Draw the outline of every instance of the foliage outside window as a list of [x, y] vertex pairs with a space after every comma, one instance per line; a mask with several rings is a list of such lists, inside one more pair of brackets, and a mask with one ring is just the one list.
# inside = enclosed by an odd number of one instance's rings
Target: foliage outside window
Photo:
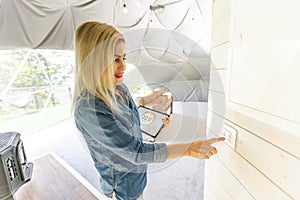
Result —
[[25, 135], [36, 131], [62, 120], [69, 118], [71, 115], [70, 107], [71, 103], [71, 89], [73, 82], [74, 53], [73, 51], [51, 50], [4, 50], [0, 52], [0, 131], [17, 131]]
[[[73, 78], [73, 69], [75, 64], [74, 51], [52, 50], [38, 50], [24, 49], [22, 50], [4, 50], [0, 51], [0, 132], [11, 131], [16, 131], [25, 136], [38, 131], [49, 126], [62, 121], [71, 117], [71, 109]], [[139, 71], [134, 65], [127, 63], [127, 68], [124, 81], [131, 92], [134, 98], [150, 92], [150, 91]]]

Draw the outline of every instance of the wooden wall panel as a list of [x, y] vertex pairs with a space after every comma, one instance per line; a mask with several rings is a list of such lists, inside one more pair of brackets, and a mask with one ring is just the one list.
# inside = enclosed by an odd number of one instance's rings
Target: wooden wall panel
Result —
[[225, 119], [224, 118], [224, 117], [210, 110], [208, 110], [207, 113], [208, 113], [207, 116], [207, 128], [208, 128], [215, 133], [218, 133], [220, 136], [222, 133], [223, 127]]
[[229, 47], [229, 43], [227, 42], [223, 44], [212, 48], [211, 53], [211, 69], [225, 69], [227, 68], [228, 56], [227, 51], [228, 53]]
[[253, 134], [227, 121], [226, 120], [226, 124], [228, 124], [237, 130], [238, 130], [238, 134], [236, 147], [236, 151], [240, 153], [244, 157], [253, 165], [260, 170], [263, 174], [289, 194], [297, 199], [300, 198], [299, 186], [300, 184], [300, 173], [296, 173], [300, 168], [300, 163], [298, 159], [287, 152], [275, 146], [269, 142], [265, 140], [260, 138]]
[[229, 37], [230, 23], [230, 15], [228, 15], [226, 16], [220, 20], [215, 24], [214, 24], [212, 28], [212, 32], [214, 33], [212, 36], [212, 47], [215, 47], [229, 41]]
[[215, 0], [213, 3], [213, 24], [214, 24], [224, 17], [230, 13], [231, 5], [231, 0]]
[[225, 100], [225, 95], [222, 93], [217, 92], [210, 90], [209, 93], [208, 105], [208, 109], [220, 115], [221, 116], [225, 116], [226, 109]]
[[218, 200], [217, 195], [216, 197], [216, 192], [213, 190], [213, 186], [209, 184], [211, 183], [208, 182], [208, 179], [205, 179], [205, 181], [204, 186], [205, 184], [204, 193], [204, 199], [209, 200]]
[[[297, 191], [300, 184], [300, 167], [299, 106], [298, 100], [300, 96], [296, 91], [299, 80], [295, 72], [299, 71], [299, 57], [292, 54], [297, 52], [292, 44], [285, 38], [299, 40], [298, 28], [294, 31], [294, 23], [286, 23], [295, 20], [299, 14], [296, 10], [299, 0], [290, 0], [285, 4], [269, 0], [262, 2], [258, 0], [251, 1], [227, 0], [215, 0], [213, 4], [213, 15], [211, 65], [207, 126], [207, 137], [214, 137], [222, 134], [224, 125], [229, 125], [237, 130], [236, 144], [234, 148], [227, 143], [218, 144], [219, 154], [213, 159], [207, 162], [205, 179], [210, 188], [204, 192], [218, 199], [284, 199], [300, 199], [300, 192]], [[283, 17], [275, 14], [284, 10], [290, 10]], [[239, 90], [231, 90], [232, 82]], [[270, 8], [270, 15], [265, 15], [265, 10]], [[272, 56], [277, 53], [282, 51], [281, 56]], [[264, 97], [265, 103], [257, 102]], [[273, 79], [273, 70], [278, 77]], [[292, 53], [284, 54], [288, 48]], [[278, 17], [279, 23], [272, 23]], [[221, 87], [222, 83], [225, 87], [223, 93]], [[228, 102], [221, 104], [223, 98]], [[230, 191], [231, 187], [235, 188], [235, 191]], [[261, 48], [265, 43], [267, 48]], [[260, 53], [256, 50], [260, 46]], [[225, 113], [221, 110], [225, 106]], [[245, 79], [244, 74], [249, 75]], [[218, 78], [222, 80], [220, 85]], [[278, 96], [279, 92], [283, 96]], [[241, 192], [239, 196], [235, 194]]]
[[209, 89], [213, 91], [225, 94], [226, 84], [226, 70], [210, 70], [210, 76]]
[[[254, 199], [249, 193], [240, 183], [238, 179], [232, 174], [230, 170], [226, 168], [226, 167], [217, 156], [216, 156], [206, 161], [206, 167], [205, 169], [207, 173], [205, 174], [210, 177], [209, 181], [209, 185], [213, 188], [210, 190], [215, 191], [215, 195], [221, 200], [228, 199], [235, 199], [252, 200]], [[210, 198], [207, 198], [205, 195], [205, 200]]]
[[[238, 105], [231, 105], [230, 102], [227, 106], [226, 114], [226, 118], [234, 122], [249, 131], [254, 133], [258, 136], [270, 142], [280, 148], [283, 149], [296, 157], [300, 160], [300, 150], [299, 146], [300, 142], [300, 137], [295, 134], [291, 134], [300, 130], [299, 125], [295, 124], [291, 124], [286, 121], [280, 119], [252, 109]], [[232, 109], [233, 106], [237, 108]], [[240, 110], [241, 112], [236, 111]]]
[[[245, 158], [235, 151], [228, 145], [224, 142], [217, 145], [218, 151], [219, 149], [218, 157], [231, 172], [239, 181], [244, 188], [246, 188], [249, 193], [256, 199], [293, 199], [284, 191], [275, 183], [274, 183], [267, 177], [262, 173], [253, 165]], [[214, 137], [218, 134], [212, 132], [210, 129], [207, 132], [209, 137]], [[233, 183], [230, 182], [229, 185]], [[223, 183], [226, 184], [226, 181]]]

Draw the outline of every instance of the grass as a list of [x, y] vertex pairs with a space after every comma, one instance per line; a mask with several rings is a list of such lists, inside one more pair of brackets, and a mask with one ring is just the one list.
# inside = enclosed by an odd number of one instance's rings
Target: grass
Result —
[[0, 119], [0, 132], [14, 131], [18, 132], [24, 137], [25, 137], [35, 132], [45, 128], [62, 121], [67, 119], [71, 117], [71, 112], [70, 105], [59, 105], [61, 106], [50, 107], [44, 110], [37, 110], [33, 112], [29, 112], [12, 116], [1, 116]]

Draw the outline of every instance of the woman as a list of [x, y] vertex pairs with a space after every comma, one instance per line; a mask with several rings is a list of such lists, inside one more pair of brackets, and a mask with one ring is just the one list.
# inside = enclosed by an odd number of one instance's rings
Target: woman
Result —
[[[197, 158], [208, 158], [217, 153], [217, 149], [211, 146], [212, 143], [225, 140], [222, 138], [218, 138], [207, 140], [202, 140], [187, 144], [179, 144], [167, 145], [163, 143], [143, 143], [138, 112], [135, 104], [126, 86], [122, 83], [124, 72], [126, 68], [125, 62], [126, 58], [124, 51], [125, 40], [121, 34], [113, 27], [104, 23], [94, 22], [85, 22], [77, 28], [75, 42], [76, 67], [75, 72], [75, 84], [73, 106], [76, 125], [81, 132], [87, 143], [91, 156], [100, 175], [100, 181], [101, 189], [108, 198], [112, 198], [128, 200], [142, 199], [142, 194], [147, 182], [147, 164], [155, 162], [163, 162], [168, 159], [177, 158], [183, 156], [189, 156]], [[169, 121], [168, 118], [163, 121], [166, 126]]]

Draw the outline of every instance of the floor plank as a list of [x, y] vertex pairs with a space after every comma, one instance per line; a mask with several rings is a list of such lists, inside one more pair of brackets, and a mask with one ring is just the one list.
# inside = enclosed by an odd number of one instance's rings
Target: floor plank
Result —
[[38, 200], [42, 199], [45, 200], [49, 199], [53, 200], [57, 200], [66, 199], [64, 200], [82, 199], [97, 200], [98, 198], [81, 182], [71, 173], [52, 155], [48, 154], [33, 161], [33, 171], [31, 180], [27, 183], [26, 183], [16, 192], [15, 196], [16, 200]]

